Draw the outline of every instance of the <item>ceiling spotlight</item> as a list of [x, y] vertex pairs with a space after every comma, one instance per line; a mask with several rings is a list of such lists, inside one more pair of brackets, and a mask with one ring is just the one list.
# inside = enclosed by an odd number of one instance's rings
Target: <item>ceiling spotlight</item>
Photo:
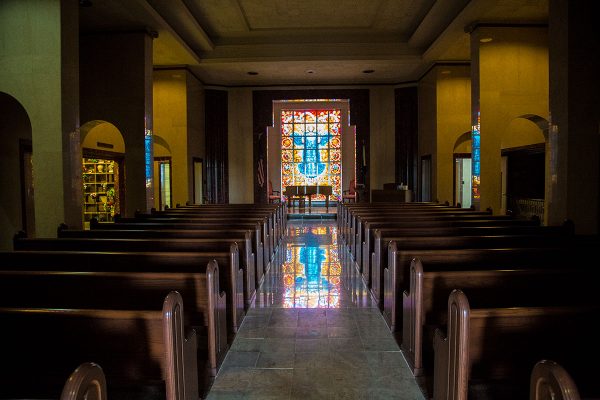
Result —
[[307, 75], [308, 74], [312, 74], [316, 72], [315, 71], [310, 69], [308, 70], [306, 70]]
[[90, 0], [79, 0], [79, 5], [82, 7], [89, 7], [93, 5], [92, 1]]
[[369, 69], [361, 71], [366, 74], [369, 74], [375, 72], [373, 69]]
[[487, 43], [492, 41], [494, 39], [490, 37], [482, 37], [481, 39], [480, 37], [480, 42], [483, 43]]
[[254, 71], [248, 71], [247, 74], [250, 75], [258, 75], [258, 72]]

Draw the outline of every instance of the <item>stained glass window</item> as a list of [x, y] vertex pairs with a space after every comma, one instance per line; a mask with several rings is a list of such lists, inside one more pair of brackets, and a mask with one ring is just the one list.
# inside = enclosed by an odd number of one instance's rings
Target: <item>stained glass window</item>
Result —
[[[281, 110], [281, 137], [282, 159], [281, 170], [283, 191], [287, 186], [298, 185], [327, 185], [332, 187], [332, 197], [339, 200], [341, 196], [341, 110], [337, 109], [322, 110], [313, 109], [309, 110]], [[325, 200], [325, 195], [317, 195], [312, 199], [319, 200]]]

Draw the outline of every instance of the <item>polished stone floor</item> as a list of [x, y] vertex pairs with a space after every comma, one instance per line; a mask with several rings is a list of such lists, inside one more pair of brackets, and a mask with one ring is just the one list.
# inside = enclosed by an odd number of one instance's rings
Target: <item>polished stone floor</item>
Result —
[[342, 262], [343, 254], [339, 254], [335, 221], [302, 219], [290, 221], [286, 238], [280, 246], [275, 262], [259, 291], [254, 307], [249, 310], [208, 395], [210, 400], [225, 399], [321, 399], [395, 399], [420, 400], [424, 397], [407, 366], [396, 342], [355, 270]]

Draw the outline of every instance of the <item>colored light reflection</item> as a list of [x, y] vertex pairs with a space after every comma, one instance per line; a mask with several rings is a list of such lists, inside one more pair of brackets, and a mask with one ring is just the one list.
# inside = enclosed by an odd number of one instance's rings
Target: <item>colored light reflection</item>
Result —
[[336, 308], [340, 307], [341, 274], [342, 270], [337, 247], [337, 229], [333, 227], [299, 227], [292, 231], [292, 237], [298, 237], [298, 241], [293, 240], [287, 244], [285, 259], [282, 267], [284, 290], [283, 308]]

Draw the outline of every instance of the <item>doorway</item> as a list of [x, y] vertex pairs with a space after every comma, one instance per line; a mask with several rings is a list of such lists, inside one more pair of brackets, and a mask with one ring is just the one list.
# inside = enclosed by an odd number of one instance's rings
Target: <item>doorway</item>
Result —
[[204, 204], [203, 197], [203, 160], [200, 158], [193, 158], [193, 186], [194, 190], [193, 195], [193, 200], [194, 204]]
[[155, 165], [155, 170], [158, 174], [157, 178], [158, 186], [158, 190], [159, 210], [164, 210], [172, 207], [172, 182], [171, 161], [171, 157], [154, 157]]
[[467, 153], [454, 153], [454, 205], [464, 208], [471, 208], [472, 174], [471, 154]]

